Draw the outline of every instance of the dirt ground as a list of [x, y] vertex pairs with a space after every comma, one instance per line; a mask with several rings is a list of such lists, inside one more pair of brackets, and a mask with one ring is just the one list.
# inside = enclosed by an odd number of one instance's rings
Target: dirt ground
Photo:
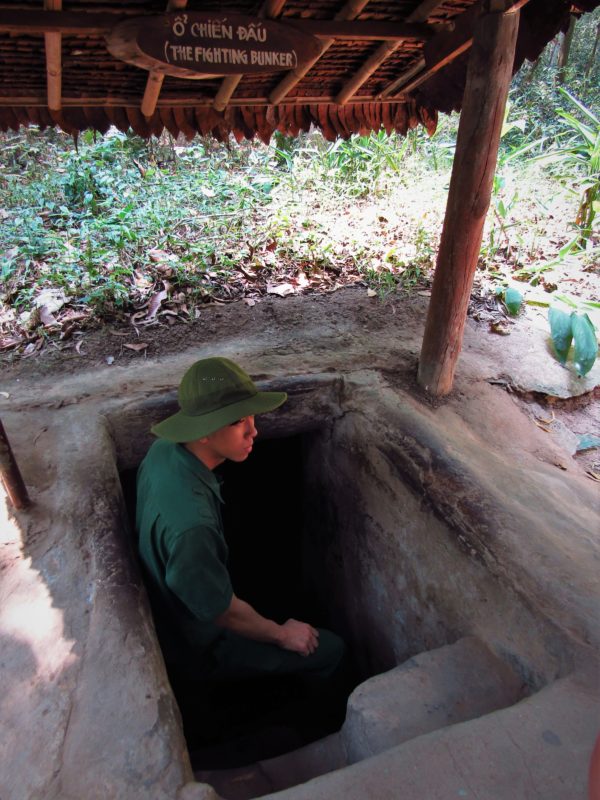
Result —
[[[315, 330], [326, 346], [342, 353], [351, 351], [353, 344], [367, 345], [374, 365], [399, 384], [431, 403], [416, 383], [416, 368], [428, 302], [427, 291], [390, 295], [384, 300], [370, 295], [363, 284], [325, 294], [319, 293], [287, 297], [271, 297], [204, 306], [198, 318], [188, 323], [169, 324], [159, 317], [147, 325], [114, 325], [82, 333], [68, 342], [49, 344], [28, 358], [4, 353], [0, 386], [0, 408], [14, 408], [14, 386], [31, 397], [36, 395], [36, 384], [46, 387], [53, 376], [61, 379], [78, 373], [127, 369], [165, 360], [196, 346], [214, 345], [214, 352], [219, 354], [220, 344], [233, 337], [271, 342], [274, 349], [299, 354], [313, 346]], [[468, 380], [470, 393], [477, 392], [479, 383], [469, 379], [468, 363], [476, 363], [487, 379], [479, 385], [482, 393], [491, 384], [513, 395], [515, 409], [525, 410], [532, 422], [563, 447], [566, 458], [573, 458], [589, 479], [600, 480], [600, 447], [575, 452], [582, 435], [600, 435], [600, 367], [597, 363], [585, 379], [577, 379], [574, 374], [557, 363], [550, 350], [545, 319], [537, 309], [528, 308], [516, 319], [510, 318], [483, 297], [472, 301], [454, 393], [460, 397], [462, 381]], [[396, 364], [378, 363], [377, 341], [398, 341], [399, 360]], [[498, 321], [505, 335], [491, 332]], [[305, 340], [308, 330], [313, 342]]]

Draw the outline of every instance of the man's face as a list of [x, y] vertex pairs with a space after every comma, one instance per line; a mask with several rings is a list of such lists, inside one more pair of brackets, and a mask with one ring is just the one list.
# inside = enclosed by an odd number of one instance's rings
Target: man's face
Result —
[[236, 422], [226, 426], [201, 439], [212, 462], [221, 463], [226, 459], [238, 462], [245, 461], [252, 449], [253, 441], [257, 433], [254, 423], [254, 415], [243, 418]]

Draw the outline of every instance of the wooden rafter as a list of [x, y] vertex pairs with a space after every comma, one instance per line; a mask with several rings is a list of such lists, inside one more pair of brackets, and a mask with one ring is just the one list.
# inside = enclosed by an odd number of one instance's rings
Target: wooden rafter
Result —
[[[402, 86], [409, 80], [422, 71], [425, 67], [425, 63], [424, 59], [419, 59], [415, 65], [404, 72], [384, 89], [382, 93], [378, 96], [378, 99], [384, 99], [397, 93], [398, 89]], [[443, 4], [443, 0], [424, 0], [411, 14], [407, 20], [408, 21], [420, 23], [425, 22], [432, 13]]]
[[425, 59], [419, 58], [415, 64], [402, 73], [381, 92], [376, 98], [378, 100], [385, 100], [392, 96], [397, 94], [400, 88], [407, 84], [412, 78], [421, 73], [425, 69], [426, 65]]
[[[75, 11], [39, 12], [5, 10], [0, 8], [0, 33], [35, 35], [50, 32], [62, 33], [64, 35], [99, 36], [108, 35], [116, 25], [131, 18], [132, 14], [126, 15], [121, 12], [79, 12]], [[324, 40], [333, 39], [360, 41], [389, 41], [411, 39], [418, 41], [429, 41], [439, 29], [449, 26], [440, 25], [430, 26], [422, 23], [370, 20], [353, 21], [349, 20], [315, 20], [287, 17], [283, 21], [285, 25], [292, 26], [300, 31]]]
[[[155, 70], [151, 70], [148, 76], [144, 93], [140, 109], [143, 115], [148, 118], [154, 113], [162, 87], [165, 75]], [[181, 10], [185, 8], [187, 4], [187, 0], [168, 0], [166, 12]]]
[[407, 21], [414, 22], [425, 22], [433, 12], [443, 5], [444, 0], [425, 0], [408, 16]]
[[[48, 108], [52, 111], [59, 111], [61, 107], [62, 85], [62, 37], [61, 33], [53, 32], [44, 33], [46, 60], [47, 92]], [[62, 9], [62, 0], [44, 0], [44, 7], [46, 11], [53, 12], [60, 12]]]
[[[214, 107], [216, 111], [223, 111], [231, 99], [243, 76], [240, 74], [236, 75], [231, 75], [224, 78], [218, 91], [214, 101]], [[266, 0], [259, 12], [258, 16], [273, 19], [279, 16], [287, 0]]]
[[[112, 93], [111, 95], [80, 97], [72, 97], [62, 96], [62, 108], [109, 108], [138, 106], [139, 102], [139, 96], [119, 95]], [[167, 96], [161, 95], [157, 103], [157, 108], [196, 107], [202, 108], [212, 106], [215, 100], [211, 97], [201, 97], [191, 94], [187, 95]], [[0, 108], [43, 108], [47, 106], [47, 98], [43, 95], [30, 95], [14, 96], [0, 95]], [[335, 102], [335, 96], [329, 95], [307, 96], [289, 98], [285, 101], [287, 105], [303, 106], [308, 105], [327, 105]], [[229, 106], [267, 106], [271, 104], [268, 96], [250, 96], [231, 99]], [[356, 95], [351, 98], [351, 103], [361, 104], [375, 102], [371, 95]], [[395, 104], [407, 102], [404, 97], [396, 100], [387, 99], [384, 103]]]
[[[312, 67], [332, 45], [336, 39], [328, 38], [322, 41], [321, 47], [321, 51], [318, 57], [312, 60], [307, 64], [299, 68], [288, 73], [270, 94], [269, 99], [272, 104], [276, 105], [282, 101], [293, 87], [299, 83]], [[350, 0], [346, 4], [335, 16], [335, 20], [351, 20], [356, 18], [367, 4], [369, 0]]]
[[335, 102], [340, 105], [345, 105], [350, 98], [363, 84], [400, 45], [400, 41], [384, 42], [373, 54], [344, 86], [337, 96]]
[[[486, 0], [479, 0], [457, 19], [451, 30], [440, 33], [425, 45], [425, 56], [385, 88], [376, 99], [381, 100], [391, 97], [395, 99], [404, 94], [408, 94], [454, 60], [471, 47], [473, 40], [473, 32]], [[516, 13], [530, 0], [487, 0], [492, 2], [496, 11], [502, 13]], [[419, 13], [420, 7], [415, 10], [414, 14]]]
[[[345, 85], [337, 96], [336, 102], [343, 106], [350, 98], [363, 84], [384, 62], [388, 57], [398, 49], [401, 39], [393, 42], [384, 42], [356, 73]], [[430, 14], [442, 4], [442, 0], [425, 0], [406, 19], [406, 23], [425, 23]]]

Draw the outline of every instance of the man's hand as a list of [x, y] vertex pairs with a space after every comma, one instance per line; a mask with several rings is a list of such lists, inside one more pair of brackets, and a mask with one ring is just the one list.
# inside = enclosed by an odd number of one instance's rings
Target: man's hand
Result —
[[283, 649], [299, 653], [305, 657], [315, 652], [318, 646], [318, 641], [319, 633], [315, 628], [308, 624], [292, 619], [288, 619], [281, 627], [279, 646]]
[[247, 603], [234, 596], [228, 609], [215, 620], [217, 624], [245, 637], [255, 640], [275, 644], [283, 649], [298, 653], [306, 657], [315, 652], [318, 646], [318, 631], [309, 624], [290, 619], [282, 625], [261, 616]]

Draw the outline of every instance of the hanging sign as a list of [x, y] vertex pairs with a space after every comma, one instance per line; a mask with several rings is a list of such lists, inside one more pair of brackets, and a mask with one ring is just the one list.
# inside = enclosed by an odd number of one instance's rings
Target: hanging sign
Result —
[[271, 20], [234, 14], [196, 12], [180, 13], [157, 16], [137, 17], [117, 25], [107, 37], [107, 46], [110, 53], [118, 59], [148, 70], [153, 70], [169, 75], [195, 79], [233, 74], [278, 72], [296, 69], [319, 55], [321, 47], [318, 39], [294, 28]]

